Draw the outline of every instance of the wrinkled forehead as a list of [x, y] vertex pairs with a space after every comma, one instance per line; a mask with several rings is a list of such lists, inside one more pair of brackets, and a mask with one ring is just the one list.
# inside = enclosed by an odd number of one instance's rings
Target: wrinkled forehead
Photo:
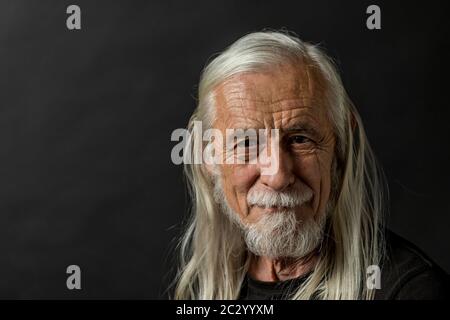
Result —
[[215, 127], [224, 128], [282, 128], [289, 125], [294, 125], [296, 121], [306, 121], [319, 123], [324, 120], [326, 109], [324, 95], [324, 81], [320, 74], [313, 68], [305, 66], [280, 65], [265, 71], [241, 73], [231, 77], [215, 88], [216, 113], [215, 122]]

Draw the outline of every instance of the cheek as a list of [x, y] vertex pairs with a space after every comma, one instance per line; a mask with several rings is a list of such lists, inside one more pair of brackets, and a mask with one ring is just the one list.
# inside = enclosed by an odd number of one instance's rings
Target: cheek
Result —
[[314, 213], [322, 212], [326, 206], [329, 197], [330, 189], [330, 166], [327, 160], [322, 158], [317, 154], [312, 154], [297, 161], [297, 177], [310, 188], [312, 189], [314, 196], [311, 206]]
[[256, 181], [259, 174], [259, 171], [255, 165], [223, 165], [222, 175], [223, 187], [228, 205], [236, 212], [243, 217], [248, 216], [248, 209], [246, 200], [248, 191]]

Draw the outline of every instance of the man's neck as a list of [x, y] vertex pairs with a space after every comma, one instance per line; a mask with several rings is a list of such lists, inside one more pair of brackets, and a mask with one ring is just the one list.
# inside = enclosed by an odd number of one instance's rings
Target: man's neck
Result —
[[256, 280], [270, 282], [283, 281], [300, 277], [310, 272], [314, 267], [317, 261], [317, 254], [315, 251], [302, 258], [280, 258], [274, 259], [262, 256], [258, 256], [252, 255], [251, 258], [248, 273], [250, 277]]

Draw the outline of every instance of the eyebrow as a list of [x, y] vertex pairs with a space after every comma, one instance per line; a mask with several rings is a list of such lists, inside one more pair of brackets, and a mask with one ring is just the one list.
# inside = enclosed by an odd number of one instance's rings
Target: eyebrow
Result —
[[280, 129], [285, 133], [307, 133], [315, 137], [319, 137], [320, 135], [319, 131], [313, 126], [307, 123], [300, 123], [289, 127]]
[[[315, 127], [308, 123], [302, 122], [304, 123], [298, 123], [288, 127], [284, 128], [280, 128], [280, 133], [286, 134], [301, 133], [307, 134], [316, 139], [320, 139], [322, 135], [321, 134]], [[247, 130], [251, 129], [256, 130], [256, 134], [258, 134], [258, 130], [263, 128], [254, 127], [250, 126], [244, 126], [246, 127], [237, 128], [235, 129]]]

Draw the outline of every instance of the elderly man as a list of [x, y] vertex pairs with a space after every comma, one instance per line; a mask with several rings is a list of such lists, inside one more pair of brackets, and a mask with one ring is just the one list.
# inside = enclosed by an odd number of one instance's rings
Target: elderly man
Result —
[[[192, 216], [180, 244], [181, 262], [175, 294], [176, 299], [424, 299], [444, 298], [447, 275], [411, 244], [385, 230], [382, 223], [384, 202], [383, 180], [367, 140], [360, 117], [347, 95], [332, 61], [317, 47], [285, 33], [260, 32], [245, 35], [217, 57], [204, 69], [199, 86], [199, 102], [187, 128], [192, 132], [195, 123], [201, 123], [202, 130], [215, 129], [227, 138], [231, 130], [263, 129], [265, 136], [254, 139], [236, 136], [224, 147], [221, 139], [211, 139], [216, 162], [185, 163], [185, 170], [193, 200]], [[275, 144], [269, 155], [273, 170], [264, 170], [265, 165], [258, 161], [248, 161]], [[194, 152], [195, 146], [207, 144], [201, 136], [190, 134], [187, 146]], [[233, 161], [240, 157], [247, 161]]]

